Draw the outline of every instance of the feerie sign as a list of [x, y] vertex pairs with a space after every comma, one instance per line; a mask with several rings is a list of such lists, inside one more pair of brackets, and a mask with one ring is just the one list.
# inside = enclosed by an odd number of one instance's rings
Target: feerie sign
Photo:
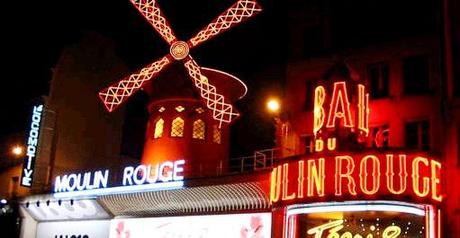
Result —
[[109, 170], [101, 170], [92, 172], [80, 173], [75, 173], [56, 177], [54, 187], [55, 197], [81, 196], [90, 195], [100, 195], [114, 193], [131, 192], [144, 190], [176, 188], [183, 186], [183, 182], [184, 160], [178, 160], [173, 162], [168, 161], [155, 165], [140, 165], [136, 167], [129, 166], [124, 169], [121, 184], [122, 186], [109, 187], [110, 178], [110, 174]]
[[309, 158], [289, 163], [285, 163], [274, 168], [271, 175], [271, 201], [274, 202], [300, 199], [308, 201], [322, 201], [326, 199], [361, 199], [365, 197], [410, 197], [416, 200], [425, 199], [430, 199], [438, 202], [442, 201], [441, 186], [441, 162], [420, 155], [396, 154], [388, 153], [381, 154], [336, 155], [332, 157]]

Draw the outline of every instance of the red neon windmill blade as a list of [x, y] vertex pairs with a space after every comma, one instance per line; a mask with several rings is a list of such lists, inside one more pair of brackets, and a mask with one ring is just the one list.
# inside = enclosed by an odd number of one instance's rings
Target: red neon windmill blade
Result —
[[227, 10], [215, 19], [196, 35], [187, 42], [177, 40], [169, 24], [166, 19], [162, 14], [160, 9], [155, 0], [130, 0], [139, 11], [151, 24], [154, 28], [170, 46], [170, 54], [148, 65], [136, 73], [114, 84], [100, 92], [99, 95], [108, 110], [113, 111], [127, 99], [131, 95], [139, 89], [148, 81], [154, 77], [173, 60], [184, 60], [184, 66], [187, 68], [188, 72], [206, 105], [213, 113], [213, 118], [218, 121], [220, 126], [223, 122], [228, 123], [239, 115], [231, 104], [227, 103], [223, 95], [218, 93], [216, 87], [209, 82], [205, 76], [201, 74], [200, 68], [189, 54], [189, 49], [194, 47], [215, 36], [261, 11], [260, 7], [255, 0], [240, 0], [234, 4]]
[[253, 16], [257, 13], [262, 11], [261, 7], [256, 0], [239, 0], [226, 10], [217, 17], [204, 28], [188, 41], [189, 44], [192, 48], [225, 31]]
[[111, 112], [115, 110], [131, 95], [137, 91], [148, 81], [158, 74], [163, 68], [171, 63], [169, 56], [165, 56], [143, 68], [137, 72], [115, 83], [99, 92], [99, 96], [108, 111]]
[[[154, 77], [166, 66], [171, 62], [171, 57], [168, 55], [146, 66], [137, 72], [113, 84], [100, 92], [99, 96], [108, 111], [111, 112], [115, 110], [131, 95], [140, 89], [148, 81]], [[141, 1], [131, 0], [131, 2], [136, 8], [146, 19], [170, 46], [172, 42], [176, 41], [176, 37], [173, 32], [168, 22], [161, 12], [161, 10], [155, 0], [139, 0]]]

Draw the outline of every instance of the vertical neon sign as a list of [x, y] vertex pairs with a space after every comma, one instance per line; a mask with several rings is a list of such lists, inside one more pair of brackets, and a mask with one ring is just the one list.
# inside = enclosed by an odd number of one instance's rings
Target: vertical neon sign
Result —
[[27, 141], [27, 147], [26, 156], [24, 159], [23, 167], [20, 185], [26, 187], [31, 187], [32, 185], [34, 171], [36, 154], [39, 140], [40, 129], [40, 125], [43, 111], [43, 106], [42, 104], [34, 106], [32, 115], [31, 120], [31, 124], [29, 133]]

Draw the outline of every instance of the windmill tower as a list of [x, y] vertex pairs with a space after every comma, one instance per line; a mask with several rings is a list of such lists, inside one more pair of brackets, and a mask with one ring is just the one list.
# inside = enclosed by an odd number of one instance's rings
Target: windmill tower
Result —
[[[200, 67], [189, 53], [191, 49], [238, 24], [262, 10], [255, 0], [239, 0], [186, 42], [177, 39], [155, 0], [131, 0], [131, 2], [170, 46], [169, 54], [149, 64], [137, 72], [117, 82], [101, 91], [99, 96], [108, 111], [113, 111], [134, 93], [142, 87], [150, 96], [150, 101], [148, 106], [149, 116], [142, 160], [142, 164], [153, 164], [182, 159], [186, 160], [185, 176], [200, 176], [213, 175], [226, 169], [228, 150], [228, 124], [238, 117], [239, 113], [235, 110], [231, 103], [245, 95], [247, 88], [239, 79], [222, 71]], [[181, 62], [184, 67], [177, 67]], [[191, 78], [191, 82], [185, 78]]]

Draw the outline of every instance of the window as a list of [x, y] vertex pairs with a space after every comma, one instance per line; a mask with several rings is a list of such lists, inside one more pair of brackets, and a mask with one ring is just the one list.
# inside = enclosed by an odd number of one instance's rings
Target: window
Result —
[[378, 64], [373, 64], [368, 66], [367, 69], [368, 80], [370, 84], [370, 88], [371, 92], [370, 93], [372, 98], [377, 98], [388, 97], [389, 95], [389, 67], [387, 63], [376, 63]]
[[175, 109], [177, 112], [181, 112], [185, 110], [186, 109], [182, 106], [179, 106], [175, 107]]
[[313, 89], [313, 85], [312, 80], [307, 80], [305, 84], [305, 99], [304, 110], [307, 111], [312, 111], [313, 109], [313, 96], [314, 98]]
[[183, 137], [184, 133], [184, 121], [181, 117], [177, 117], [172, 121], [171, 132], [171, 137]]
[[323, 44], [323, 40], [322, 31], [320, 27], [321, 26], [312, 26], [304, 29], [304, 33], [303, 37], [304, 42], [303, 49], [304, 49], [303, 53], [304, 57], [309, 57], [315, 55], [322, 52], [324, 49]]
[[406, 123], [405, 128], [405, 135], [406, 147], [413, 149], [429, 150], [430, 148], [429, 127], [429, 121], [427, 120], [422, 120], [424, 121], [410, 122]]
[[197, 139], [205, 140], [205, 128], [206, 127], [204, 121], [203, 121], [200, 119], [199, 119], [193, 122], [193, 129], [192, 138]]
[[221, 132], [220, 128], [216, 125], [213, 125], [213, 142], [219, 144], [221, 144]]
[[369, 138], [370, 140], [368, 144], [371, 148], [388, 148], [389, 146], [389, 136], [390, 132], [389, 127], [388, 125], [384, 125], [380, 126], [371, 128], [371, 134]]
[[160, 118], [155, 124], [154, 137], [154, 139], [161, 138], [163, 134], [164, 126], [164, 120]]
[[405, 94], [415, 94], [428, 93], [430, 92], [429, 77], [429, 67], [428, 58], [425, 56], [414, 56], [403, 59], [403, 68], [404, 90]]

